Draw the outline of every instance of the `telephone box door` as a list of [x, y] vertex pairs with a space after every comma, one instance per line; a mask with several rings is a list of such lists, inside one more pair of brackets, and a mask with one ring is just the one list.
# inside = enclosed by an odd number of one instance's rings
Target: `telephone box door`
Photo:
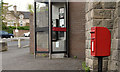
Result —
[[67, 29], [67, 24], [68, 26], [67, 21], [67, 4], [66, 6], [67, 2], [60, 2], [62, 3], [58, 2], [59, 3], [55, 2], [53, 3], [52, 4], [52, 51], [53, 55], [55, 53], [67, 53], [67, 34], [68, 36]]

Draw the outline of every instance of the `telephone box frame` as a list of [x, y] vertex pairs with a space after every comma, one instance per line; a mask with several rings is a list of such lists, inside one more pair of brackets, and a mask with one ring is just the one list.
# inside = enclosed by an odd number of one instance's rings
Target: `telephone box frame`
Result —
[[[65, 2], [66, 8], [66, 51], [53, 51], [52, 46], [52, 2], [53, 2], [55, 1], [47, 0], [42, 1], [44, 0], [35, 0], [34, 3], [34, 24], [35, 22], [34, 27], [34, 32], [35, 38], [34, 36], [35, 41], [34, 44], [35, 42], [34, 46], [35, 44], [34, 48], [35, 46], [34, 53], [36, 59], [37, 52], [38, 53], [49, 53], [49, 57], [51, 57], [51, 54], [65, 53], [68, 58], [69, 56], [69, 45], [68, 47], [69, 41], [69, 26], [68, 24], [69, 20], [68, 22], [69, 18], [68, 20], [69, 16], [68, 18], [69, 14], [69, 9], [68, 11], [69, 7], [68, 9], [69, 4], [68, 0], [63, 0], [61, 1]], [[48, 37], [49, 35], [48, 40], [48, 49], [50, 50], [46, 51], [37, 51], [37, 37], [36, 24], [36, 2], [44, 3], [48, 3], [48, 24], [49, 28]]]

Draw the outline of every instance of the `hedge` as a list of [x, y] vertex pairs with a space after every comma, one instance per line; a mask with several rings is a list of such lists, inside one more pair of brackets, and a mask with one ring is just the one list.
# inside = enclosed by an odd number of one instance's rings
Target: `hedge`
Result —
[[[19, 26], [17, 28], [19, 30], [29, 30], [29, 26], [21, 26], [23, 27]], [[16, 28], [17, 27], [11, 26], [7, 27], [9, 28], [16, 29]]]
[[[13, 29], [16, 29], [16, 27], [14, 26], [8, 26], [8, 27], [4, 24], [6, 23], [2, 23], [2, 30], [8, 32], [9, 33], [13, 33]], [[29, 30], [29, 26], [22, 26], [24, 27], [18, 26], [17, 29], [19, 30]]]

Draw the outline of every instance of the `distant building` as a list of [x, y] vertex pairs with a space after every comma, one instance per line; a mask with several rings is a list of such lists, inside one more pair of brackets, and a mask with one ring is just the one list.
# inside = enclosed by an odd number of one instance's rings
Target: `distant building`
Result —
[[9, 9], [6, 15], [6, 20], [2, 22], [5, 22], [7, 26], [17, 26], [15, 25], [20, 26], [29, 26], [29, 18], [30, 12], [18, 11], [17, 10], [17, 6], [13, 6], [14, 10], [13, 11], [9, 11]]

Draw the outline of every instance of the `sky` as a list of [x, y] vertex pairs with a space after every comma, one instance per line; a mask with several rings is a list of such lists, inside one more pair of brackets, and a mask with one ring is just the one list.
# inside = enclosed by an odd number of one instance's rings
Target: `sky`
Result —
[[[3, 0], [3, 2], [8, 3], [10, 4], [8, 5], [14, 5], [12, 6], [16, 5], [17, 7], [17, 11], [28, 11], [27, 8], [28, 4], [33, 4], [34, 2], [34, 0]], [[13, 10], [13, 7], [10, 7], [9, 10]]]

